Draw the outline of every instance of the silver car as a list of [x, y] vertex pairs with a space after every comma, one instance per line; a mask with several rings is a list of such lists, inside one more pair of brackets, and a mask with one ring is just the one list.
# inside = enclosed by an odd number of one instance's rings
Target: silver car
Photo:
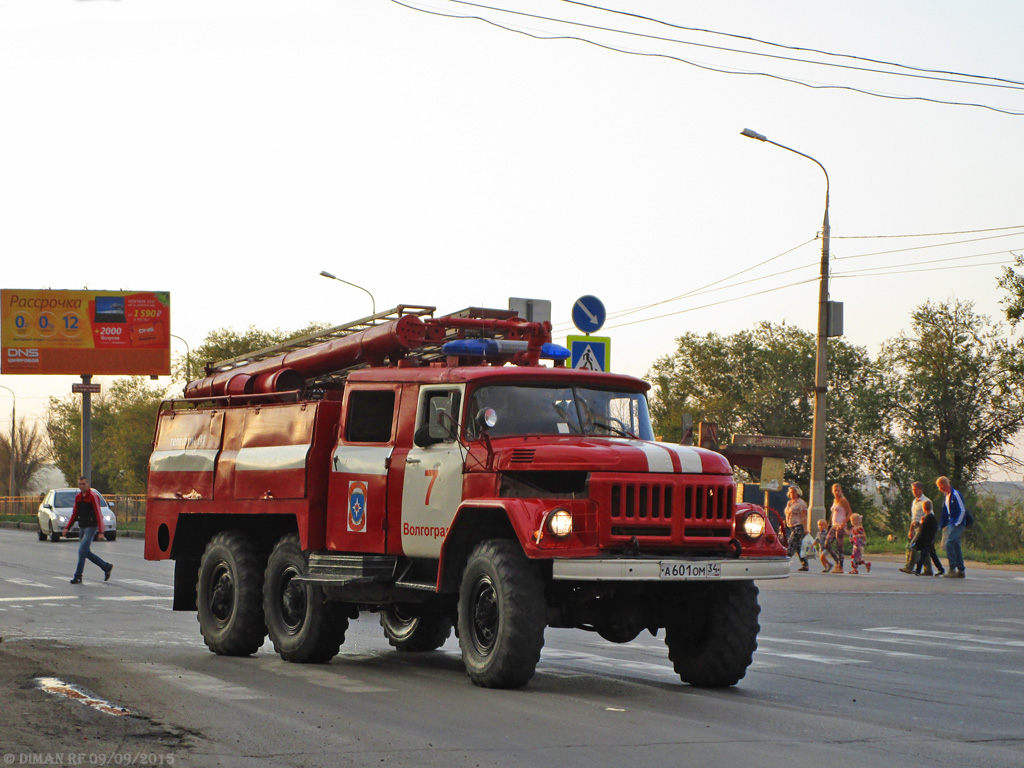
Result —
[[[38, 510], [38, 539], [44, 542], [48, 536], [53, 543], [59, 541], [61, 534], [73, 512], [75, 498], [79, 491], [73, 488], [48, 490]], [[100, 493], [101, 503], [101, 512], [106, 541], [116, 540], [116, 516], [106, 500]], [[79, 525], [77, 520], [67, 535], [72, 536], [79, 536]]]

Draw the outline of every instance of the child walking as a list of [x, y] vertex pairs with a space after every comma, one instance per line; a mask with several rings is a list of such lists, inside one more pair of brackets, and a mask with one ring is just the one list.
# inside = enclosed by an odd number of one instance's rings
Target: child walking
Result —
[[865, 565], [867, 572], [870, 572], [871, 563], [864, 560], [863, 556], [866, 544], [866, 532], [862, 523], [862, 515], [857, 513], [851, 514], [851, 522], [852, 528], [850, 536], [852, 544], [851, 565], [850, 574], [859, 574], [858, 565]]
[[814, 545], [819, 554], [819, 559], [824, 568], [823, 572], [827, 573], [832, 570], [832, 566], [829, 560], [828, 551], [826, 547], [826, 541], [829, 531], [829, 525], [826, 520], [822, 519], [817, 522], [819, 530]]

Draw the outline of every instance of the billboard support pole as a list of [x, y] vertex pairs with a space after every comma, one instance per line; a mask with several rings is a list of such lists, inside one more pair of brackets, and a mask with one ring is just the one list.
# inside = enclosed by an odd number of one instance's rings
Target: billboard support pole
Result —
[[[81, 447], [81, 475], [92, 481], [91, 474], [91, 392], [86, 388], [82, 393], [82, 424]], [[81, 378], [84, 385], [89, 385], [93, 375], [82, 374]]]

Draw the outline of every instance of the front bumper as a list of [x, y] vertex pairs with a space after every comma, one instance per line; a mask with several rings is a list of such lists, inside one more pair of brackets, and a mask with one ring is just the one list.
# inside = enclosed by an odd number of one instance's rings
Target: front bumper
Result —
[[[660, 558], [608, 557], [604, 558], [559, 559], [552, 560], [553, 579], [567, 581], [663, 582], [674, 581], [719, 581], [788, 578], [790, 571], [790, 561], [786, 557], [737, 559], [677, 558]], [[670, 576], [662, 576], [665, 569], [671, 572]]]

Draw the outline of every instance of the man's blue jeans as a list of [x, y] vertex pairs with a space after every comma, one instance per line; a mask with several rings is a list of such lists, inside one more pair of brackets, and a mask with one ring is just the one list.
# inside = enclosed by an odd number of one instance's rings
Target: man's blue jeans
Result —
[[950, 572], [957, 570], [964, 571], [964, 564], [961, 546], [961, 539], [965, 526], [948, 525], [945, 530], [943, 543], [948, 559]]
[[78, 564], [74, 576], [76, 578], [82, 578], [85, 560], [87, 559], [94, 563], [106, 572], [109, 568], [110, 564], [103, 560], [91, 551], [91, 545], [98, 532], [98, 527], [94, 526], [80, 529], [80, 541], [78, 553]]

